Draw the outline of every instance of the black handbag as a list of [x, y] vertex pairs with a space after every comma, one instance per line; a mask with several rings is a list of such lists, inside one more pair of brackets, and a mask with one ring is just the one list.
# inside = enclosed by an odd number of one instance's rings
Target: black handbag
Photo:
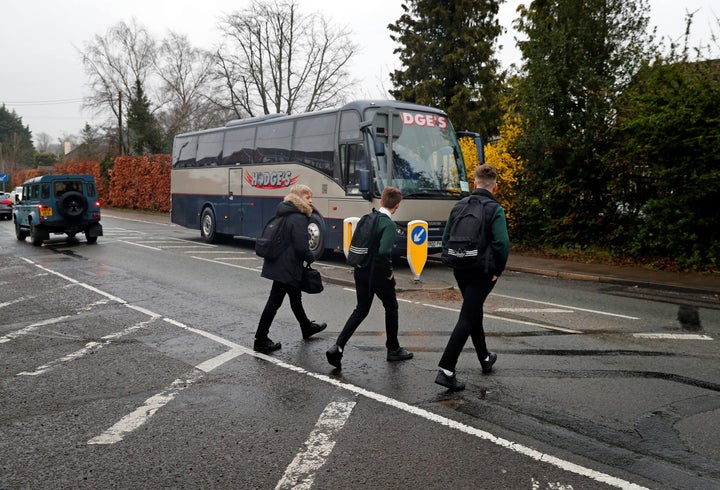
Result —
[[310, 294], [317, 294], [323, 291], [324, 287], [322, 281], [322, 277], [319, 271], [313, 269], [310, 265], [306, 265], [303, 270], [300, 288], [304, 292]]

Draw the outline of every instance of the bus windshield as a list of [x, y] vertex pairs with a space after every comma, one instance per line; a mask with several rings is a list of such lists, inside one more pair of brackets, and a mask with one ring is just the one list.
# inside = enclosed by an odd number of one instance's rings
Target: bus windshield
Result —
[[375, 138], [384, 146], [384, 154], [376, 154], [375, 175], [379, 193], [387, 186], [392, 185], [399, 188], [406, 199], [435, 197], [453, 199], [466, 195], [469, 191], [462, 154], [454, 131], [448, 118], [443, 115], [412, 111], [401, 111], [382, 108], [377, 110], [372, 117]]

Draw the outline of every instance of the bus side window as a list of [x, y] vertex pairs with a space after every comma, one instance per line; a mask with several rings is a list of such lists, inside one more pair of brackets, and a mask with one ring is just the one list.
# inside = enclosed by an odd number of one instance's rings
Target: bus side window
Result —
[[173, 147], [172, 166], [176, 168], [191, 167], [196, 166], [196, 157], [198, 137], [194, 135], [182, 138], [177, 138]]
[[196, 166], [202, 167], [205, 166], [217, 166], [221, 160], [223, 143], [223, 133], [218, 131], [216, 132], [201, 134], [198, 140], [196, 160]]

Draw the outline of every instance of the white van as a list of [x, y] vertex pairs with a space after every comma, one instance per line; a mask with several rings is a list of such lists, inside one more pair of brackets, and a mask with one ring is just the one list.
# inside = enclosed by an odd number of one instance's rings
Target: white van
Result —
[[18, 186], [13, 189], [10, 193], [10, 198], [13, 203], [19, 202], [22, 201], [22, 194], [23, 188], [22, 186]]

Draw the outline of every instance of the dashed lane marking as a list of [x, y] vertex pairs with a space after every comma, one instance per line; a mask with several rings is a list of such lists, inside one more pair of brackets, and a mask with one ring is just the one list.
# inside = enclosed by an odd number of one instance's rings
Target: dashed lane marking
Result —
[[313, 485], [316, 473], [325, 463], [336, 443], [335, 438], [336, 433], [340, 431], [348, 419], [357, 402], [351, 401], [335, 401], [328, 404], [321, 414], [307, 441], [303, 444], [305, 450], [297, 454], [276, 486], [276, 490], [297, 489], [309, 490]]

